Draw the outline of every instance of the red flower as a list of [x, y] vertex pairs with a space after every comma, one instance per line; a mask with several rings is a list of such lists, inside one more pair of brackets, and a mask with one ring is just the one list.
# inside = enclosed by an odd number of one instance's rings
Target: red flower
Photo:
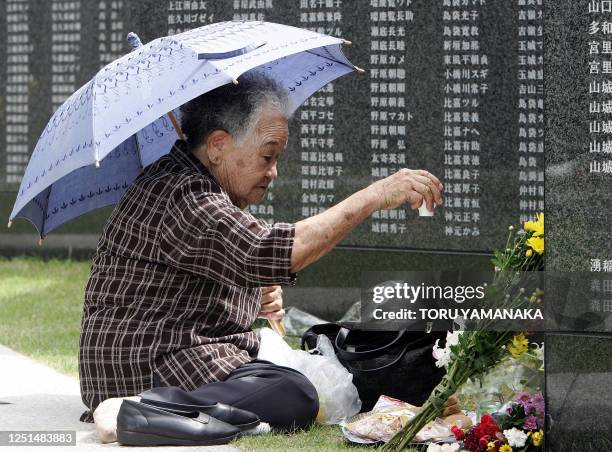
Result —
[[479, 444], [479, 440], [474, 434], [472, 429], [465, 435], [464, 442], [464, 447], [468, 449], [469, 451], [470, 452], [479, 452], [480, 449]]
[[482, 449], [486, 449], [489, 442], [489, 437], [487, 434], [479, 439], [479, 447]]
[[500, 432], [500, 428], [495, 419], [488, 414], [484, 414], [481, 419], [480, 423], [474, 427], [474, 432], [477, 438], [481, 438], [485, 436], [491, 437], [495, 437], [498, 432]]
[[463, 440], [465, 436], [465, 432], [462, 429], [455, 425], [454, 424], [451, 428], [451, 430], [457, 440], [459, 441]]
[[488, 414], [484, 414], [479, 423], [467, 432], [465, 432], [455, 426], [451, 427], [451, 431], [455, 434], [456, 439], [461, 440], [457, 435], [457, 430], [460, 430], [464, 443], [464, 447], [468, 449], [471, 452], [480, 452], [486, 450], [489, 442], [496, 442], [503, 437], [499, 426], [494, 418]]

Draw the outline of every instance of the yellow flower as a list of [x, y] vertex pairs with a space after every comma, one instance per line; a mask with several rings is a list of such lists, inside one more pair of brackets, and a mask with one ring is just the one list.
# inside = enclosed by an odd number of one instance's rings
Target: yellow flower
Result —
[[544, 213], [539, 213], [536, 215], [537, 221], [526, 221], [524, 224], [524, 229], [527, 231], [532, 231], [532, 237], [544, 237]]
[[542, 234], [544, 233], [544, 213], [542, 212], [536, 214], [537, 223], [539, 228], [541, 228]]
[[514, 336], [510, 343], [507, 347], [512, 356], [516, 358], [525, 353], [528, 349], [528, 344], [529, 344], [528, 340], [523, 333]]
[[531, 437], [533, 445], [537, 447], [541, 445], [543, 441], [544, 437], [542, 430], [539, 431], [535, 432], [534, 432]]
[[508, 445], [502, 445], [499, 450], [499, 452], [513, 452], [513, 448]]
[[487, 445], [487, 452], [494, 452], [496, 451], [496, 447], [494, 443], [493, 442], [489, 442]]
[[530, 237], [526, 242], [527, 245], [532, 248], [535, 252], [539, 254], [543, 254], [544, 252], [544, 238], [540, 237]]
[[528, 249], [526, 252], [526, 256], [529, 257], [531, 257], [533, 253], [533, 250], [532, 249]]

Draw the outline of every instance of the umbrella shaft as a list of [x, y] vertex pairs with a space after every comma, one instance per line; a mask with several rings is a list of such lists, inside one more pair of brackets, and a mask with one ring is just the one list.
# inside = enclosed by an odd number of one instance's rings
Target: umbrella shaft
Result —
[[180, 140], [185, 140], [181, 127], [173, 112], [171, 110], [167, 115], [176, 131], [178, 136]]

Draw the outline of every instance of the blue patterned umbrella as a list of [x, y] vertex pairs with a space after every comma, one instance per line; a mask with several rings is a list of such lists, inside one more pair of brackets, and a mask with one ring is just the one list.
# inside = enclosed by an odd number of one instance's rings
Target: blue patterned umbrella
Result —
[[236, 83], [239, 76], [250, 71], [260, 71], [275, 79], [288, 90], [292, 111], [324, 85], [354, 70], [359, 70], [343, 54], [340, 47], [344, 40], [303, 29], [267, 22], [230, 21], [209, 25], [172, 36], [160, 38], [139, 47], [100, 70], [93, 79], [79, 89], [55, 112], [38, 141], [25, 172], [10, 218], [23, 217], [33, 223], [42, 238], [55, 228], [91, 210], [116, 203], [143, 168], [169, 152], [177, 136], [172, 112], [191, 99], [227, 83]]

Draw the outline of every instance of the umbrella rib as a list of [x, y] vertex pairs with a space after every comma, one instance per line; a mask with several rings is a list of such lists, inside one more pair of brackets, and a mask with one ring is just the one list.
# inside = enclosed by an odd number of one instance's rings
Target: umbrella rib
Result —
[[144, 167], [142, 160], [142, 157], [140, 153], [140, 149], [139, 142], [137, 135], [138, 132], [136, 132], [133, 136], [135, 143], [136, 148], [136, 152], [139, 162], [140, 168], [141, 170], [145, 168]]
[[339, 61], [331, 57], [327, 56], [321, 55], [312, 51], [313, 50], [306, 50], [306, 52], [312, 54], [321, 58], [323, 58], [327, 59], [344, 66], [349, 67], [354, 70], [355, 70], [355, 67], [356, 66], [347, 64], [341, 61]]
[[45, 200], [45, 206], [43, 212], [43, 216], [40, 233], [41, 241], [44, 237], [44, 232], [46, 220], [46, 214], [48, 210], [48, 205], [51, 191], [52, 191], [53, 184], [51, 184]]
[[97, 146], [95, 138], [95, 108], [93, 108], [94, 104], [95, 106], [96, 94], [95, 84], [92, 79], [91, 85], [92, 89], [92, 106], [91, 113], [92, 117], [91, 121], [92, 127], [92, 141], [94, 153], [95, 167], [98, 168], [100, 167], [100, 162], [98, 158], [98, 151]]

